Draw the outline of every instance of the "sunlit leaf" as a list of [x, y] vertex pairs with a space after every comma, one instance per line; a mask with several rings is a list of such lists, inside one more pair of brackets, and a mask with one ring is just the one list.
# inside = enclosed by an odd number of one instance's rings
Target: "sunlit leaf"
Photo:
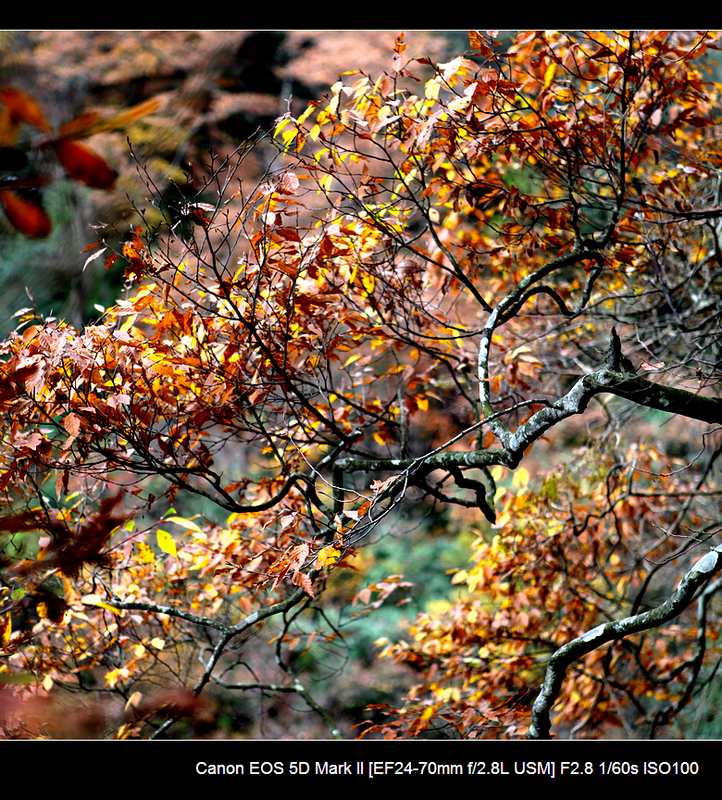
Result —
[[156, 532], [156, 538], [158, 546], [163, 552], [173, 556], [177, 556], [177, 550], [175, 540], [171, 534], [167, 531], [159, 528]]

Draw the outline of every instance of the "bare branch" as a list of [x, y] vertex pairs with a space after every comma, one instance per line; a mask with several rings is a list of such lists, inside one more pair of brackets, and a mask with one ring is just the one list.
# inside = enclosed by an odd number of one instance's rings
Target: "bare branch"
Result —
[[707, 583], [722, 566], [722, 544], [698, 560], [682, 579], [673, 593], [661, 604], [645, 612], [616, 621], [601, 624], [558, 649], [551, 657], [547, 665], [544, 683], [532, 707], [532, 721], [529, 731], [529, 738], [545, 739], [550, 737], [550, 712], [559, 695], [567, 668], [574, 662], [606, 643], [662, 625], [677, 616], [689, 606], [700, 587]]

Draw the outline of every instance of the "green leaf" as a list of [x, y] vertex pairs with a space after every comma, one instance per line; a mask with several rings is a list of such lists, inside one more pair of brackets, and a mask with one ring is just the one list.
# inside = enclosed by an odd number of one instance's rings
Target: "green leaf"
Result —
[[19, 685], [29, 685], [36, 682], [37, 679], [33, 673], [25, 672], [17, 672], [15, 673], [5, 672], [0, 674], [0, 684]]
[[22, 599], [26, 594], [26, 590], [21, 587], [17, 587], [19, 588], [14, 589], [10, 596], [13, 601], [18, 601]]

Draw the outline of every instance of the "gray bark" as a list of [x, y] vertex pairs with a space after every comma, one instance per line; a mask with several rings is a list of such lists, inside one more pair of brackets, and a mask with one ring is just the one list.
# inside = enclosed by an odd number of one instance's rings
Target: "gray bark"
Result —
[[718, 545], [697, 561], [682, 579], [673, 593], [661, 604], [647, 611], [615, 621], [602, 624], [564, 645], [554, 652], [547, 665], [544, 682], [532, 708], [532, 721], [528, 736], [533, 739], [550, 739], [550, 712], [559, 695], [566, 672], [570, 664], [606, 643], [665, 624], [678, 615], [691, 604], [698, 590], [722, 568], [722, 545]]

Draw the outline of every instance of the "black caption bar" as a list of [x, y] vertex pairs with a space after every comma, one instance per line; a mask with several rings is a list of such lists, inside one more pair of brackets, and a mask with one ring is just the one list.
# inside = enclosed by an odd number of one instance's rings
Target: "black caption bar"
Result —
[[26, 774], [36, 790], [44, 780], [56, 790], [73, 787], [79, 779], [111, 781], [115, 790], [167, 789], [173, 786], [211, 790], [222, 785], [224, 789], [292, 787], [298, 789], [356, 786], [363, 789], [434, 784], [435, 788], [466, 786], [483, 790], [509, 788], [616, 787], [626, 785], [658, 787], [662, 782], [699, 789], [702, 785], [719, 786], [722, 758], [722, 741], [556, 741], [544, 742], [460, 741], [282, 741], [206, 740], [202, 741], [0, 741], [0, 758], [16, 774]]

